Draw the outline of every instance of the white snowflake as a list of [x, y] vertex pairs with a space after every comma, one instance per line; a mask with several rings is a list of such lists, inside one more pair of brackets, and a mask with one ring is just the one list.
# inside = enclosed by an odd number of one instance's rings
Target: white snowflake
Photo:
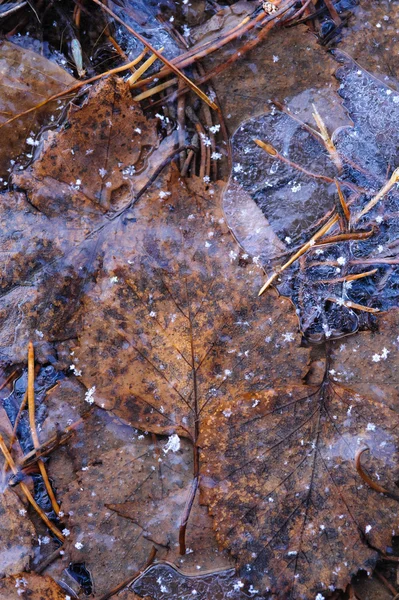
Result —
[[86, 391], [85, 396], [85, 401], [89, 403], [89, 404], [93, 404], [94, 402], [94, 394], [96, 390], [96, 387], [94, 386], [92, 387]]
[[171, 435], [173, 436], [169, 436], [168, 440], [163, 450], [163, 451], [166, 455], [169, 451], [176, 452], [180, 449], [180, 439], [178, 435], [176, 434]]

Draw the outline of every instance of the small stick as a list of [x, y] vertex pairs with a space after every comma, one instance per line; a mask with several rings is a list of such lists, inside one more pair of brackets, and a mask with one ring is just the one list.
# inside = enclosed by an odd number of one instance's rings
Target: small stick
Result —
[[258, 139], [252, 140], [260, 147], [265, 151], [272, 157], [278, 159], [287, 164], [291, 167], [304, 173], [309, 176], [313, 178], [320, 179], [329, 183], [334, 183], [334, 179], [327, 176], [313, 173], [304, 168], [297, 164], [291, 161], [278, 152], [272, 145], [268, 143]]
[[350, 227], [350, 210], [342, 193], [340, 185], [338, 180], [334, 179], [335, 184], [337, 188], [339, 200], [339, 206], [337, 203], [337, 209], [339, 214], [342, 221], [341, 225], [341, 229], [347, 231]]
[[[53, 523], [49, 520], [47, 516], [34, 499], [25, 483], [21, 481], [19, 484], [23, 492], [32, 506], [46, 524], [48, 528], [52, 531], [57, 538], [63, 542], [66, 540], [63, 535]], [[14, 475], [18, 475], [18, 471], [16, 467], [13, 459], [5, 443], [2, 435], [0, 433], [0, 448], [3, 454], [5, 459], [13, 471]]]
[[189, 493], [183, 513], [181, 520], [179, 531], [179, 549], [180, 555], [186, 555], [186, 543], [185, 538], [188, 521], [197, 490], [199, 481], [198, 477], [194, 477], [190, 488]]
[[355, 223], [362, 217], [366, 214], [393, 188], [395, 184], [399, 182], [399, 168], [396, 168], [392, 174], [390, 178], [374, 197], [370, 200], [360, 213], [353, 219]]
[[125, 26], [128, 31], [146, 47], [170, 69], [188, 85], [197, 95], [213, 109], [217, 110], [217, 105], [209, 99], [207, 95], [203, 92], [185, 75], [172, 63], [162, 56], [162, 54], [158, 51], [142, 36], [129, 26], [110, 9], [99, 0], [91, 0], [99, 6], [106, 12], [112, 16], [116, 21]]
[[331, 236], [324, 238], [317, 243], [316, 246], [335, 243], [360, 240], [369, 239], [374, 233], [374, 229], [364, 232], [358, 232], [344, 233], [338, 234], [334, 236]]
[[65, 428], [63, 432], [54, 436], [47, 440], [37, 448], [26, 454], [18, 464], [18, 466], [22, 469], [32, 465], [40, 458], [46, 456], [52, 452], [59, 446], [66, 442], [70, 437], [75, 429], [85, 421], [82, 417], [79, 420]]
[[[33, 343], [29, 341], [28, 350], [28, 383], [27, 390], [28, 402], [29, 418], [31, 434], [34, 447], [36, 449], [40, 448], [40, 443], [37, 432], [35, 420], [35, 410], [34, 387], [34, 379], [35, 375], [34, 370], [34, 350]], [[47, 474], [45, 466], [41, 458], [37, 462], [42, 477], [55, 514], [58, 515], [60, 510], [59, 506], [57, 502]]]
[[380, 310], [376, 308], [372, 308], [352, 302], [353, 301], [345, 301], [345, 300], [332, 297], [329, 297], [325, 299], [336, 304], [357, 310], [370, 313], [375, 314], [380, 312]]
[[37, 564], [37, 567], [33, 566], [33, 569], [35, 573], [40, 574], [52, 563], [57, 559], [60, 557], [60, 553], [63, 549], [63, 546], [61, 546], [47, 556], [44, 560]]
[[16, 374], [17, 374], [17, 370], [14, 370], [6, 379], [0, 386], [0, 391], [1, 391], [14, 379]]
[[259, 292], [257, 296], [261, 296], [268, 288], [278, 276], [313, 246], [314, 246], [316, 241], [331, 229], [335, 223], [337, 223], [339, 218], [338, 215], [333, 215], [322, 228], [313, 235], [311, 239], [302, 246], [281, 268], [276, 272], [272, 274], [264, 285]]
[[361, 464], [361, 457], [364, 452], [370, 450], [369, 447], [365, 447], [360, 449], [356, 452], [355, 459], [355, 466], [358, 473], [365, 483], [370, 487], [376, 491], [383, 494], [388, 496], [396, 500], [399, 500], [399, 496], [393, 494], [377, 483], [372, 480], [364, 471]]

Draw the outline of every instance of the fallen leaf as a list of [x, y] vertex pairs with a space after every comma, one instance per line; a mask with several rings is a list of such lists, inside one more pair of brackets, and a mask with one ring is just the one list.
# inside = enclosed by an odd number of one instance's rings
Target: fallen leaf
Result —
[[[133, 222], [124, 227], [118, 226], [108, 233], [101, 276], [96, 285], [84, 298], [82, 327], [74, 355], [82, 367], [82, 380], [88, 389], [95, 387], [94, 401], [137, 427], [159, 433], [177, 433], [195, 441], [202, 417], [213, 410], [221, 398], [228, 398], [269, 385], [270, 380], [299, 381], [305, 371], [309, 351], [300, 347], [295, 315], [289, 302], [272, 294], [265, 303], [256, 297], [263, 270], [248, 257], [243, 256], [227, 228], [220, 205], [220, 189], [216, 186], [207, 190], [197, 179], [183, 181], [172, 168], [159, 182], [157, 187], [135, 206]], [[107, 336], [103, 335], [105, 321], [108, 326]], [[270, 351], [273, 347], [275, 356], [270, 361]]]
[[35, 538], [35, 530], [32, 523], [27, 515], [27, 511], [25, 506], [21, 501], [14, 490], [5, 488], [0, 495], [0, 544], [1, 548], [0, 561], [0, 575], [3, 577], [19, 571], [25, 570], [29, 566], [30, 560], [33, 556], [33, 545]]
[[[2, 39], [0, 47], [0, 71], [2, 76], [0, 86], [0, 123], [36, 105], [50, 96], [61, 92], [74, 84], [76, 79], [55, 63], [34, 52], [20, 47]], [[1, 133], [3, 139], [8, 141], [2, 145], [0, 153], [0, 174], [3, 178], [7, 177], [11, 159], [16, 159], [21, 153], [33, 154], [36, 143], [34, 132], [38, 131], [40, 127], [48, 122], [50, 114], [55, 111], [57, 119], [59, 114], [57, 110], [63, 107], [63, 102], [54, 101], [39, 110], [24, 116], [3, 127]], [[24, 163], [29, 162], [28, 158], [23, 157]]]
[[40, 576], [34, 573], [21, 572], [0, 580], [0, 594], [2, 598], [9, 600], [20, 600], [21, 596], [30, 600], [60, 600], [65, 600], [66, 596], [65, 590], [61, 589], [56, 582], [47, 576]]
[[[130, 99], [127, 85], [121, 80], [113, 78], [102, 82], [93, 88], [86, 103], [80, 109], [72, 107], [69, 114], [69, 126], [56, 133], [49, 133], [40, 157], [27, 169], [14, 176], [13, 182], [28, 192], [29, 203], [24, 194], [11, 192], [4, 195], [0, 216], [2, 228], [1, 241], [7, 256], [2, 267], [0, 314], [3, 364], [24, 363], [26, 346], [29, 339], [36, 340], [37, 359], [43, 363], [55, 361], [54, 341], [65, 345], [66, 340], [76, 337], [77, 319], [81, 296], [94, 277], [101, 255], [101, 239], [119, 208], [126, 209], [135, 201], [136, 191], [134, 182], [142, 177], [152, 145], [158, 146], [158, 139], [153, 122], [147, 122], [137, 104]], [[14, 306], [19, 306], [20, 328], [15, 329]], [[160, 164], [153, 160], [148, 177], [152, 176]], [[162, 152], [159, 160], [165, 160]]]
[[397, 434], [398, 416], [382, 403], [331, 382], [325, 382], [319, 387], [291, 386], [236, 399], [228, 404], [233, 416], [222, 419], [228, 403], [223, 403], [206, 420], [199, 442], [201, 447], [202, 499], [209, 504], [218, 540], [238, 558], [244, 575], [247, 564], [251, 578], [257, 579], [263, 593], [270, 591], [280, 597], [309, 600], [336, 588], [344, 589], [350, 578], [359, 569], [372, 570], [378, 555], [390, 545], [397, 512], [397, 502], [372, 490], [363, 482], [355, 467], [355, 453], [366, 445], [371, 450], [366, 469], [381, 478], [380, 484], [392, 490], [398, 471]]
[[383, 403], [394, 410], [398, 410], [399, 386], [399, 338], [398, 334], [399, 324], [399, 312], [396, 308], [378, 316], [377, 325], [373, 331], [365, 331], [344, 340], [334, 342], [331, 348], [330, 375], [333, 380], [343, 385], [348, 386], [360, 394], [370, 396], [375, 400]]
[[[195, 564], [201, 564], [204, 569], [230, 566], [226, 553], [219, 551], [213, 535], [211, 520], [205, 507], [200, 507], [196, 501], [193, 508], [187, 532], [189, 551], [186, 557], [179, 557], [178, 550], [179, 522], [184, 511], [193, 471], [193, 449], [187, 441], [182, 440], [179, 451], [167, 451], [167, 439], [159, 440], [149, 435], [144, 435], [119, 421], [109, 413], [97, 409], [69, 444], [67, 454], [72, 459], [75, 470], [74, 478], [60, 490], [62, 509], [66, 515], [63, 521], [69, 533], [65, 547], [68, 562], [84, 562], [91, 575], [96, 594], [102, 595], [139, 570], [147, 560], [153, 545], [158, 548], [157, 559], [167, 559], [187, 568], [195, 569]], [[58, 464], [50, 472], [58, 484], [57, 471], [62, 465]], [[59, 564], [49, 573], [54, 576], [63, 565]], [[56, 454], [62, 455], [61, 448]]]

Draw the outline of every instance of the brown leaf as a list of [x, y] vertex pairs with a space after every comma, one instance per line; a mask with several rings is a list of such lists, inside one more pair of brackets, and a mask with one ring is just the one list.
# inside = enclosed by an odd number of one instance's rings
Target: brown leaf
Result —
[[[299, 347], [296, 316], [290, 303], [274, 294], [261, 301], [256, 297], [263, 272], [248, 256], [241, 253], [227, 227], [220, 205], [220, 190], [218, 185], [207, 190], [198, 179], [183, 181], [174, 168], [159, 183], [159, 187], [136, 205], [134, 214], [136, 222], [125, 228], [115, 227], [107, 236], [102, 275], [84, 301], [82, 328], [74, 355], [82, 367], [82, 379], [87, 388], [95, 387], [94, 400], [100, 406], [109, 409], [135, 426], [159, 433], [178, 433], [195, 441], [202, 418], [214, 409], [221, 399], [232, 399], [244, 393], [269, 386], [271, 381], [287, 382], [300, 380], [307, 365], [308, 350]], [[109, 330], [104, 336], [104, 322]]]
[[[26, 569], [29, 565], [30, 560], [33, 556], [33, 545], [35, 537], [35, 530], [27, 514], [27, 510], [19, 498], [14, 490], [6, 488], [0, 494], [0, 576], [7, 576], [13, 573]], [[3, 463], [0, 468], [3, 469]]]
[[[182, 439], [180, 450], [165, 452], [167, 442], [134, 430], [105, 411], [96, 409], [68, 445], [66, 456], [61, 449], [56, 453], [57, 464], [49, 471], [57, 484], [64, 479], [58, 476], [63, 463], [72, 459], [75, 471], [73, 478], [58, 491], [66, 517], [62, 520], [70, 531], [65, 547], [70, 561], [84, 562], [92, 577], [97, 595], [105, 593], [136, 572], [145, 564], [154, 543], [158, 549], [157, 558], [176, 562], [186, 569], [195, 570], [195, 565], [200, 564], [202, 569], [230, 567], [227, 554], [219, 551], [213, 534], [211, 520], [206, 509], [195, 502], [190, 518], [187, 533], [189, 552], [184, 558], [178, 555], [179, 522], [184, 510], [193, 470], [193, 452], [190, 444]], [[59, 564], [51, 574], [58, 572]], [[83, 544], [78, 549], [76, 543]]]
[[[352, 574], [361, 568], [371, 570], [377, 558], [376, 548], [383, 552], [390, 543], [397, 512], [397, 502], [369, 488], [361, 479], [355, 467], [355, 451], [367, 445], [370, 449], [367, 469], [382, 485], [391, 490], [398, 473], [397, 434], [398, 416], [381, 403], [329, 382], [318, 387], [294, 386], [237, 398], [229, 404], [223, 403], [206, 420], [199, 442], [201, 446], [203, 498], [209, 505], [218, 538], [258, 580], [263, 592], [269, 589], [279, 597], [311, 600], [319, 593], [324, 594], [328, 589], [345, 588]], [[227, 405], [232, 412], [231, 416], [226, 416]]]
[[[169, 142], [161, 146], [157, 159], [146, 161], [152, 148], [159, 144], [153, 121], [146, 121], [138, 105], [131, 100], [127, 86], [123, 81], [115, 78], [102, 82], [93, 88], [86, 103], [79, 109], [75, 106], [69, 113], [69, 126], [57, 133], [49, 133], [41, 155], [29, 168], [14, 177], [14, 183], [27, 190], [29, 203], [23, 193], [9, 193], [4, 195], [0, 210], [1, 244], [8, 258], [2, 264], [0, 313], [3, 364], [23, 362], [28, 339], [35, 339], [38, 360], [46, 363], [51, 352], [55, 356], [53, 341], [61, 343], [76, 336], [81, 295], [92, 280], [101, 261], [102, 239], [116, 216], [114, 211], [123, 207], [126, 211], [135, 198], [135, 193], [153, 174], [165, 157], [164, 147], [169, 148]], [[17, 305], [20, 318], [20, 326], [16, 332], [14, 317]], [[111, 217], [103, 214], [107, 209], [111, 209]]]
[[[2, 40], [0, 47], [0, 69], [2, 76], [0, 86], [0, 124], [17, 114], [34, 106], [46, 98], [58, 93], [73, 85], [75, 79], [63, 69], [53, 62], [34, 52], [28, 50], [6, 41]], [[2, 144], [0, 152], [0, 175], [4, 177], [10, 164], [10, 159], [15, 159], [21, 152], [32, 153], [33, 146], [26, 143], [31, 136], [31, 130], [37, 131], [48, 119], [50, 112], [58, 109], [60, 105], [54, 102], [39, 110], [24, 116], [2, 128], [1, 133], [2, 139], [8, 142]]]
[[147, 155], [159, 144], [154, 120], [146, 120], [138, 103], [133, 102], [128, 86], [122, 79], [114, 77], [102, 81], [91, 89], [89, 96], [82, 107], [71, 107], [68, 116], [68, 120], [60, 132], [50, 132], [41, 156], [32, 166], [14, 179], [16, 183], [27, 190], [32, 196], [31, 200], [34, 206], [47, 215], [59, 215], [61, 210], [68, 217], [71, 210], [82, 211], [86, 209], [87, 213], [79, 215], [89, 222], [94, 209], [104, 212], [122, 207], [127, 198], [133, 200], [134, 188], [130, 183], [133, 174], [145, 168]]
[[33, 573], [27, 573], [23, 572], [9, 576], [5, 579], [0, 580], [0, 597], [6, 600], [20, 600], [22, 597], [31, 600], [65, 600], [66, 595], [65, 590], [61, 589], [54, 580], [47, 576], [42, 577]]
[[330, 367], [331, 378], [338, 383], [349, 386], [358, 393], [370, 396], [376, 401], [382, 402], [388, 407], [398, 410], [399, 378], [399, 341], [398, 337], [399, 321], [399, 312], [397, 309], [379, 315], [375, 331], [365, 331], [358, 334], [333, 343]]

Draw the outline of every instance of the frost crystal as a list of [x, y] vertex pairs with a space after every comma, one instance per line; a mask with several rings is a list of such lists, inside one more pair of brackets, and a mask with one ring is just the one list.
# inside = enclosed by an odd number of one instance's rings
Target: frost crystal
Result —
[[365, 532], [368, 533], [371, 531], [372, 527], [371, 525], [367, 525], [365, 528]]
[[222, 154], [217, 152], [213, 152], [211, 156], [211, 159], [214, 160], [220, 160], [222, 158]]
[[376, 425], [372, 423], [368, 423], [367, 426], [367, 431], [375, 431], [376, 427]]
[[79, 550], [81, 550], [83, 548], [83, 544], [80, 542], [76, 542], [75, 544], [75, 548]]
[[168, 440], [163, 450], [163, 451], [166, 455], [169, 451], [176, 452], [180, 449], [180, 439], [178, 435], [176, 434], [171, 435], [173, 436], [169, 436]]
[[220, 128], [220, 124], [216, 124], [216, 125], [209, 127], [209, 131], [214, 134], [217, 134], [215, 133], [219, 132]]
[[94, 394], [96, 390], [96, 389], [95, 385], [85, 392], [85, 401], [89, 403], [89, 404], [93, 404], [94, 402]]

